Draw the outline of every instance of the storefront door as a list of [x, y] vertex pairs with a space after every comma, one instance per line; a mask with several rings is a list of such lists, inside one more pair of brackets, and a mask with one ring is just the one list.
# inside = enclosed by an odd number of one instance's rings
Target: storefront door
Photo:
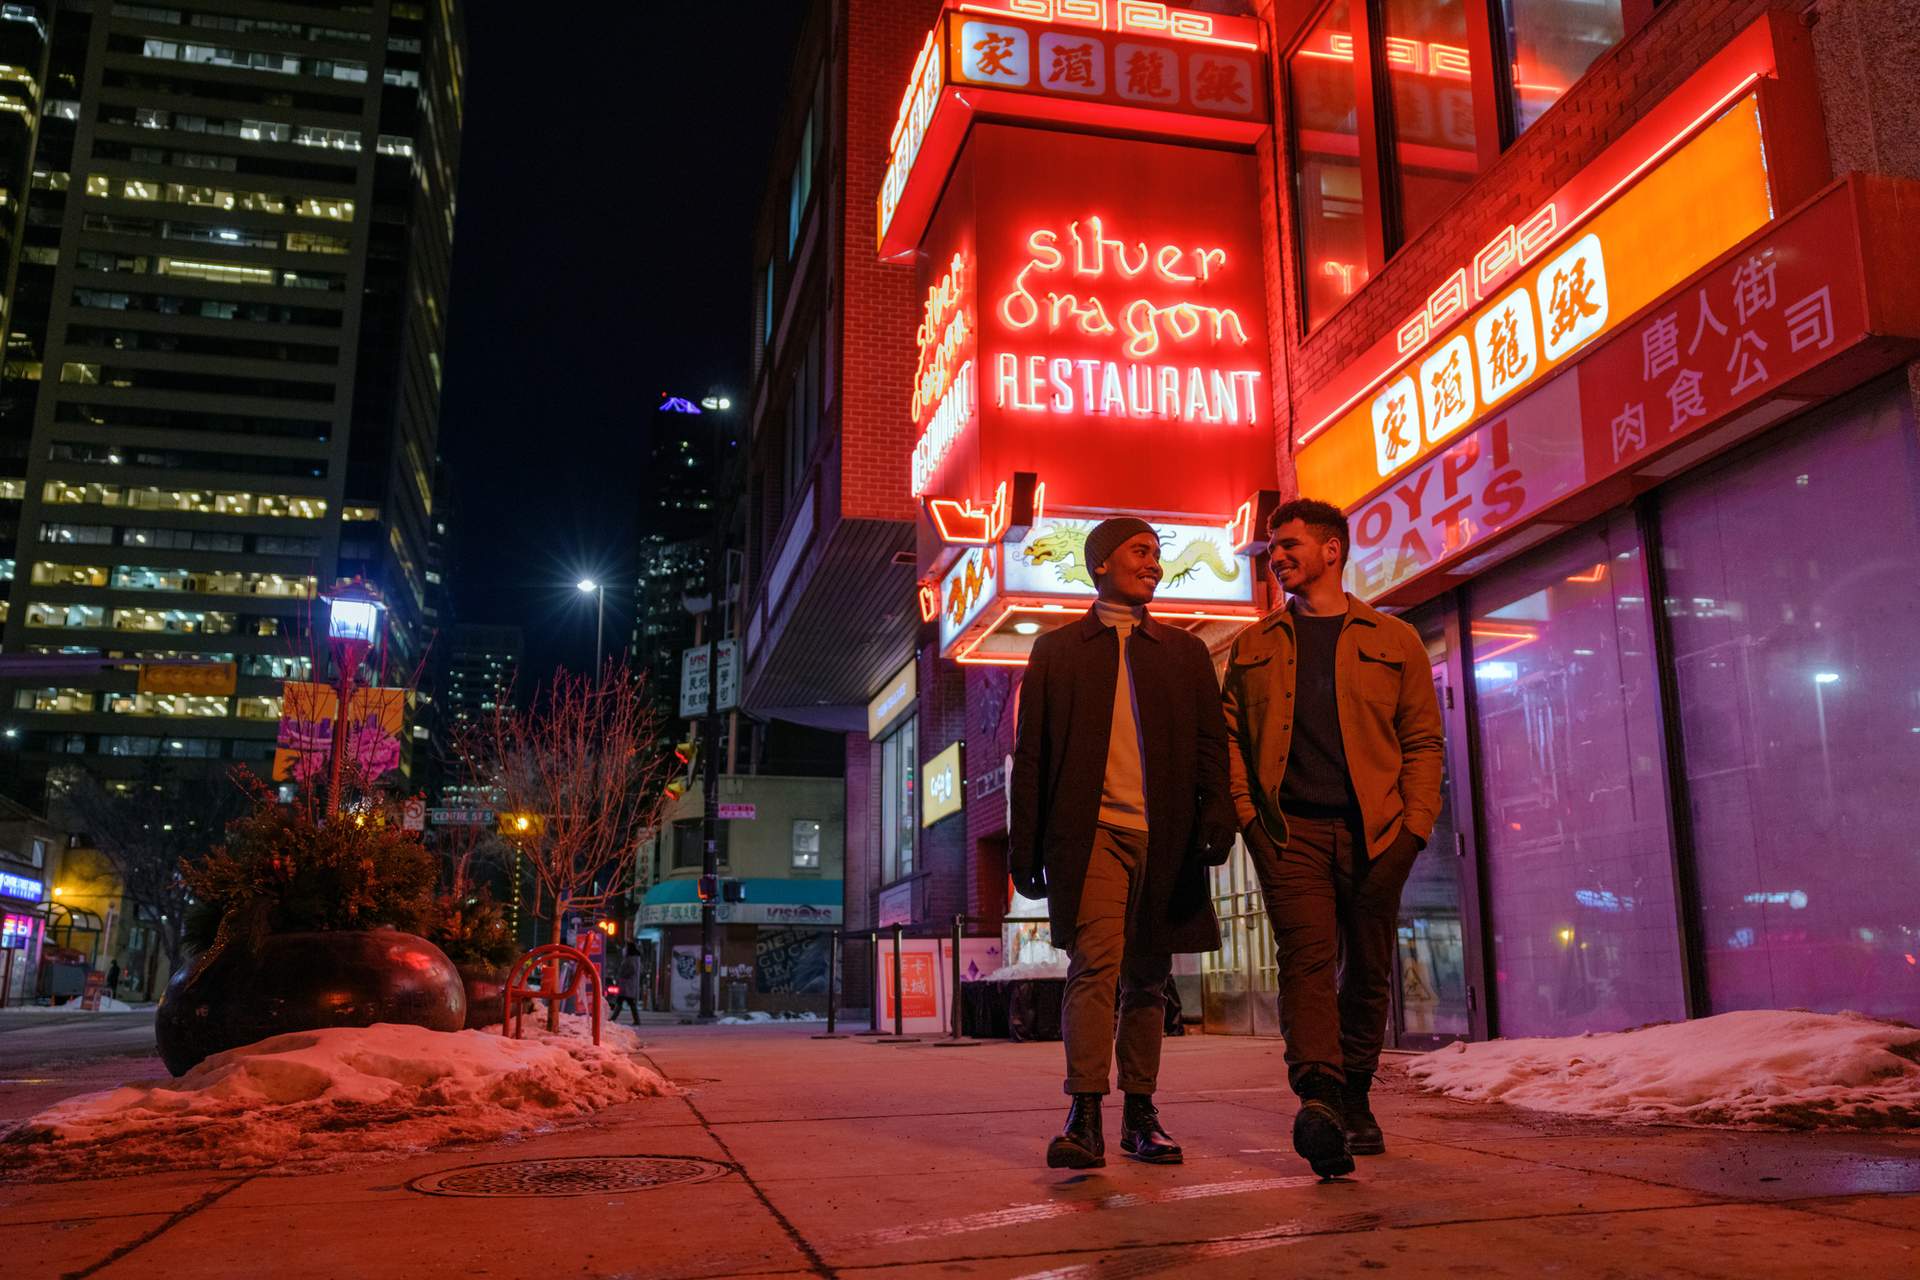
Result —
[[1456, 795], [1456, 780], [1465, 776], [1465, 730], [1459, 690], [1457, 624], [1448, 597], [1408, 618], [1426, 642], [1438, 702], [1446, 725], [1447, 749], [1440, 818], [1403, 891], [1398, 928], [1398, 954], [1389, 1031], [1391, 1043], [1401, 1049], [1426, 1049], [1476, 1035], [1476, 1006], [1469, 989], [1479, 990], [1477, 931], [1470, 913], [1472, 873], [1471, 806]]

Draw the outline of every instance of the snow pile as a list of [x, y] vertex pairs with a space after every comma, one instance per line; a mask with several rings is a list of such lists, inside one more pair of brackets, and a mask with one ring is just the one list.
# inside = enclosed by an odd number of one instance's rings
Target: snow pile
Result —
[[1849, 1013], [1830, 1015], [1796, 1011], [1745, 1011], [1615, 1033], [1553, 1039], [1517, 1039], [1448, 1046], [1413, 1059], [1408, 1073], [1427, 1089], [1470, 1101], [1497, 1101], [1532, 1110], [1648, 1122], [1789, 1127], [1920, 1127], [1920, 1028]]
[[0, 1011], [0, 1015], [30, 1015], [93, 1013], [120, 1013], [135, 1012], [135, 1007], [112, 997], [102, 996], [97, 1009], [86, 1009], [77, 997], [61, 1005], [40, 1005], [36, 1004], [10, 1005]]
[[977, 980], [988, 982], [1006, 982], [1042, 979], [1065, 979], [1068, 974], [1068, 962], [1064, 959], [1057, 961], [1016, 963], [999, 968]]
[[776, 1021], [799, 1022], [815, 1022], [824, 1020], [821, 1015], [810, 1012], [784, 1012], [777, 1015], [766, 1011], [751, 1011], [743, 1016], [730, 1015], [718, 1018], [716, 1022], [721, 1025], [742, 1025], [771, 1023]]
[[673, 1091], [665, 1079], [633, 1058], [638, 1037], [617, 1028], [593, 1046], [588, 1019], [567, 1017], [560, 1033], [509, 1040], [491, 1031], [440, 1032], [398, 1024], [289, 1033], [210, 1057], [178, 1080], [149, 1080], [66, 1100], [43, 1111], [0, 1138], [0, 1169], [30, 1168], [47, 1175], [97, 1177], [120, 1169], [180, 1167], [252, 1168], [350, 1153], [415, 1151], [546, 1127], [616, 1104]]

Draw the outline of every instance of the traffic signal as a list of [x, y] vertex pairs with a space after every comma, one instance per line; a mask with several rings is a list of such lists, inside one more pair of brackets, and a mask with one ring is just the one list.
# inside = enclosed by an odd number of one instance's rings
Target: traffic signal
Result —
[[729, 879], [722, 882], [722, 900], [729, 903], [741, 903], [746, 901], [746, 895], [744, 881]]
[[696, 742], [690, 740], [681, 742], [675, 744], [674, 751], [675, 758], [678, 763], [691, 769], [697, 759], [698, 747]]
[[685, 794], [688, 789], [688, 784], [684, 778], [676, 777], [666, 783], [664, 791], [669, 800], [677, 800]]
[[698, 878], [697, 889], [698, 897], [701, 902], [706, 903], [715, 901], [718, 895], [718, 877], [713, 875], [702, 875]]

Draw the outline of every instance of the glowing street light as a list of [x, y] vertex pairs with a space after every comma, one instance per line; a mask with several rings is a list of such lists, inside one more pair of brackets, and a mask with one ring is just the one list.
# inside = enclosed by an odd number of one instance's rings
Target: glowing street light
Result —
[[595, 679], [598, 680], [602, 661], [602, 641], [604, 621], [604, 586], [591, 578], [582, 578], [575, 586], [583, 594], [593, 593], [597, 598], [596, 621], [596, 659], [594, 667]]
[[1818, 728], [1823, 765], [1823, 772], [1826, 796], [1830, 808], [1833, 801], [1833, 780], [1830, 750], [1824, 704], [1824, 691], [1826, 686], [1838, 683], [1841, 677], [1839, 673], [1830, 671], [1817, 671], [1812, 676], [1815, 691]]
[[328, 637], [335, 656], [337, 705], [334, 713], [328, 801], [328, 818], [338, 816], [344, 757], [348, 746], [347, 728], [354, 684], [360, 664], [381, 635], [381, 620], [386, 608], [376, 588], [360, 578], [341, 581], [323, 595], [328, 605]]

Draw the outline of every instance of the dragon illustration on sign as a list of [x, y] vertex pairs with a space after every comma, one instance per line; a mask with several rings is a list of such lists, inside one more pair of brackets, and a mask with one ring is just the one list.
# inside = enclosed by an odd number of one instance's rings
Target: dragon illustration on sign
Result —
[[[1050, 565], [1062, 584], [1079, 584], [1090, 589], [1095, 586], [1090, 568], [1085, 562], [1085, 542], [1090, 526], [1056, 523], [1047, 531], [1029, 539], [1021, 549], [1022, 558], [1031, 566]], [[1163, 566], [1165, 584], [1171, 588], [1189, 580], [1203, 565], [1221, 582], [1234, 582], [1241, 574], [1241, 566], [1209, 538], [1197, 536]], [[1174, 542], [1174, 535], [1162, 530], [1163, 543]]]
[[990, 556], [968, 556], [960, 571], [951, 577], [947, 590], [946, 612], [949, 626], [958, 627], [962, 624], [987, 585], [993, 577], [993, 567]]

